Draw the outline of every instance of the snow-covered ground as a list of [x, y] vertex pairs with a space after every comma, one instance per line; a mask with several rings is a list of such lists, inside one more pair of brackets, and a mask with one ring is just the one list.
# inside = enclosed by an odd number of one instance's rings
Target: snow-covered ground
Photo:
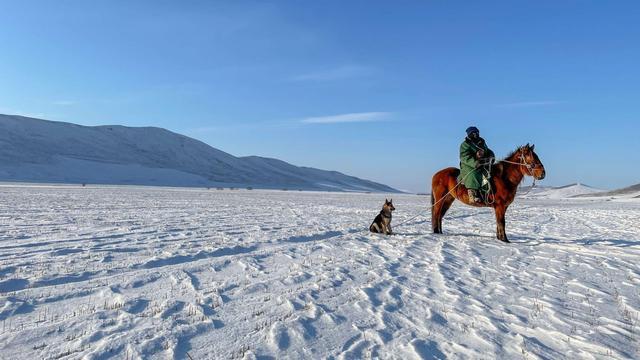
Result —
[[[640, 358], [640, 201], [518, 199], [509, 211], [507, 229], [513, 244], [495, 241], [495, 222], [491, 210], [454, 206], [444, 221], [445, 236], [431, 235], [427, 196], [394, 195], [396, 235], [386, 237], [365, 232], [384, 201], [384, 195], [267, 191], [231, 191], [130, 187], [0, 186], [0, 359], [143, 359], [282, 358], [414, 358], [525, 359]], [[396, 225], [421, 211], [424, 215], [401, 226]]]

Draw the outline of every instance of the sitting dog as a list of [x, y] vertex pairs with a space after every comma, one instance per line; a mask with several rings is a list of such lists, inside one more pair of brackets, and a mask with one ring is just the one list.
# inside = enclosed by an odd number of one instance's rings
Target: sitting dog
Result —
[[392, 199], [390, 200], [385, 199], [385, 204], [380, 212], [375, 218], [373, 222], [370, 226], [369, 230], [374, 233], [382, 233], [388, 235], [392, 234], [391, 222], [392, 218], [392, 213], [395, 209], [392, 203]]

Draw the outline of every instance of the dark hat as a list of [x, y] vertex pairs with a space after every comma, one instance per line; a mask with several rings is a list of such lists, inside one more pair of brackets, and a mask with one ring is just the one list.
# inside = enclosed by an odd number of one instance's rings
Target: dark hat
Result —
[[474, 126], [472, 126], [468, 128], [467, 127], [466, 132], [467, 136], [469, 136], [473, 133], [475, 133], [479, 134], [479, 129]]

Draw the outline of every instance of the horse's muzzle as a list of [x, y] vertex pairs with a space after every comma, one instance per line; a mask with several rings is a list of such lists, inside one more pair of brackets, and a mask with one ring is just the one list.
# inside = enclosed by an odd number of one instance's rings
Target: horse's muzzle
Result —
[[543, 180], [546, 176], [546, 172], [544, 169], [538, 178], [538, 180]]

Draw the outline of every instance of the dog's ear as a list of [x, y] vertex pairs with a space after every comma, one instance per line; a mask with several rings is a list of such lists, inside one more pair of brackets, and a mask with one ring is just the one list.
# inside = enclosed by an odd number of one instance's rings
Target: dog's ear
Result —
[[389, 201], [390, 205], [391, 204], [393, 200], [391, 198]]
[[385, 204], [389, 203], [388, 199], [385, 198]]

